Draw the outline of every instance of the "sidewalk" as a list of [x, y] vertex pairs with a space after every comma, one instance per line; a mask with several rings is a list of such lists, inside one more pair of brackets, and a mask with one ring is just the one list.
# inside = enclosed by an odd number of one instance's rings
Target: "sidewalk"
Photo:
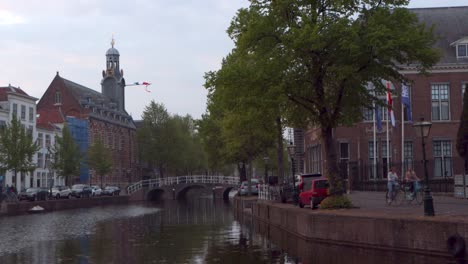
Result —
[[[372, 214], [389, 215], [396, 216], [394, 215], [409, 216], [424, 216], [424, 203], [418, 206], [414, 201], [410, 204], [406, 204], [405, 200], [402, 205], [395, 205], [387, 206], [385, 202], [385, 192], [359, 192], [355, 191], [347, 195], [352, 200], [353, 205], [360, 208], [360, 213]], [[455, 220], [461, 219], [465, 220], [468, 219], [468, 199], [463, 199], [445, 196], [433, 196], [433, 201], [436, 218], [443, 218]]]

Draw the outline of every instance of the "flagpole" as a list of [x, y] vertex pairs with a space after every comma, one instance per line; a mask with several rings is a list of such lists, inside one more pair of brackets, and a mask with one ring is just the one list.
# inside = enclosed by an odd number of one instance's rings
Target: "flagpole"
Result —
[[373, 177], [374, 181], [376, 179], [377, 167], [376, 147], [376, 114], [375, 103], [373, 103], [373, 141], [373, 155], [374, 159], [373, 164]]
[[405, 139], [404, 132], [405, 121], [404, 118], [404, 106], [401, 98], [400, 102], [401, 104], [401, 124], [402, 130], [401, 128], [402, 133], [401, 142], [401, 176], [403, 177], [404, 172], [405, 174], [404, 154], [404, 137]]
[[[389, 153], [390, 155], [389, 136], [389, 111], [387, 108], [387, 112], [386, 133], [386, 140], [387, 144], [386, 148], [387, 152], [386, 154], [387, 158], [387, 173], [390, 168], [390, 158]], [[386, 176], [385, 174], [384, 176]]]

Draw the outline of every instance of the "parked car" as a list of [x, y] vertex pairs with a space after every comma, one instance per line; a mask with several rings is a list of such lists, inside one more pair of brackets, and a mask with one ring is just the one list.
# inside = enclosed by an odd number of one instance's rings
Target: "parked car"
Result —
[[89, 185], [81, 184], [76, 184], [71, 187], [72, 192], [71, 195], [77, 198], [86, 197], [90, 197], [92, 193], [92, 190], [90, 186]]
[[102, 195], [102, 191], [103, 191], [100, 186], [96, 185], [92, 185], [94, 186], [91, 186], [92, 192], [92, 196], [100, 196]]
[[[304, 189], [305, 186], [307, 189], [313, 179], [317, 179], [323, 176], [319, 173], [303, 173], [305, 174], [301, 174], [295, 175], [294, 183], [291, 182], [283, 184], [281, 187], [281, 194], [280, 192], [282, 202], [285, 203], [289, 201], [294, 201], [295, 198], [298, 203], [298, 196], [300, 192]], [[294, 193], [296, 193], [296, 199], [294, 194]]]
[[[251, 179], [251, 194], [256, 195], [258, 195], [259, 187], [259, 180], [257, 179]], [[247, 195], [248, 193], [248, 181], [243, 181], [240, 186], [238, 192], [239, 195]]]
[[304, 186], [302, 191], [299, 195], [299, 205], [302, 209], [306, 204], [310, 204], [310, 207], [313, 209], [317, 208], [321, 201], [327, 197], [329, 193], [329, 184], [327, 178], [317, 178], [312, 180]]
[[49, 192], [47, 188], [37, 187], [33, 187], [35, 188], [29, 188], [25, 191], [19, 193], [18, 195], [18, 199], [21, 200], [28, 200], [32, 201], [43, 200], [47, 200], [49, 196]]
[[70, 199], [72, 191], [71, 190], [68, 186], [55, 186], [53, 187], [52, 187], [50, 195], [53, 198], [59, 199], [62, 198], [66, 198]]
[[103, 191], [102, 194], [105, 195], [111, 195], [109, 196], [119, 195], [120, 193], [120, 188], [116, 186], [106, 186]]

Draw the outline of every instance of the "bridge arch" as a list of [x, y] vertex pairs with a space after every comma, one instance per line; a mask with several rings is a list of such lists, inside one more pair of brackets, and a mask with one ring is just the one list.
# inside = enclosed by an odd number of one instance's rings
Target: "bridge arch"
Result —
[[178, 191], [176, 196], [177, 200], [180, 200], [185, 198], [188, 191], [192, 189], [204, 189], [208, 188], [204, 185], [200, 184], [192, 184], [194, 185], [189, 185], [184, 187]]
[[232, 186], [225, 188], [223, 191], [223, 199], [224, 201], [228, 201], [229, 199], [229, 195], [230, 191], [235, 187], [233, 186]]
[[149, 191], [146, 196], [146, 200], [149, 201], [162, 201], [164, 198], [165, 190], [163, 189], [157, 188]]

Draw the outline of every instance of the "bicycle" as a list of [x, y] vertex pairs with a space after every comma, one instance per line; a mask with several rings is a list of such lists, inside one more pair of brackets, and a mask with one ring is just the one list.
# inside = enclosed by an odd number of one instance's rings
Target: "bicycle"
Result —
[[422, 187], [418, 187], [420, 188], [416, 191], [415, 191], [412, 189], [416, 186], [413, 186], [413, 182], [408, 182], [403, 184], [403, 188], [402, 188], [404, 200], [409, 204], [415, 201], [417, 205], [421, 205], [423, 202], [424, 192]]
[[401, 189], [400, 184], [398, 181], [394, 186], [394, 187], [391, 193], [387, 190], [386, 194], [385, 195], [385, 199], [386, 205], [390, 206], [392, 203], [398, 205], [403, 201], [404, 195], [403, 191]]

